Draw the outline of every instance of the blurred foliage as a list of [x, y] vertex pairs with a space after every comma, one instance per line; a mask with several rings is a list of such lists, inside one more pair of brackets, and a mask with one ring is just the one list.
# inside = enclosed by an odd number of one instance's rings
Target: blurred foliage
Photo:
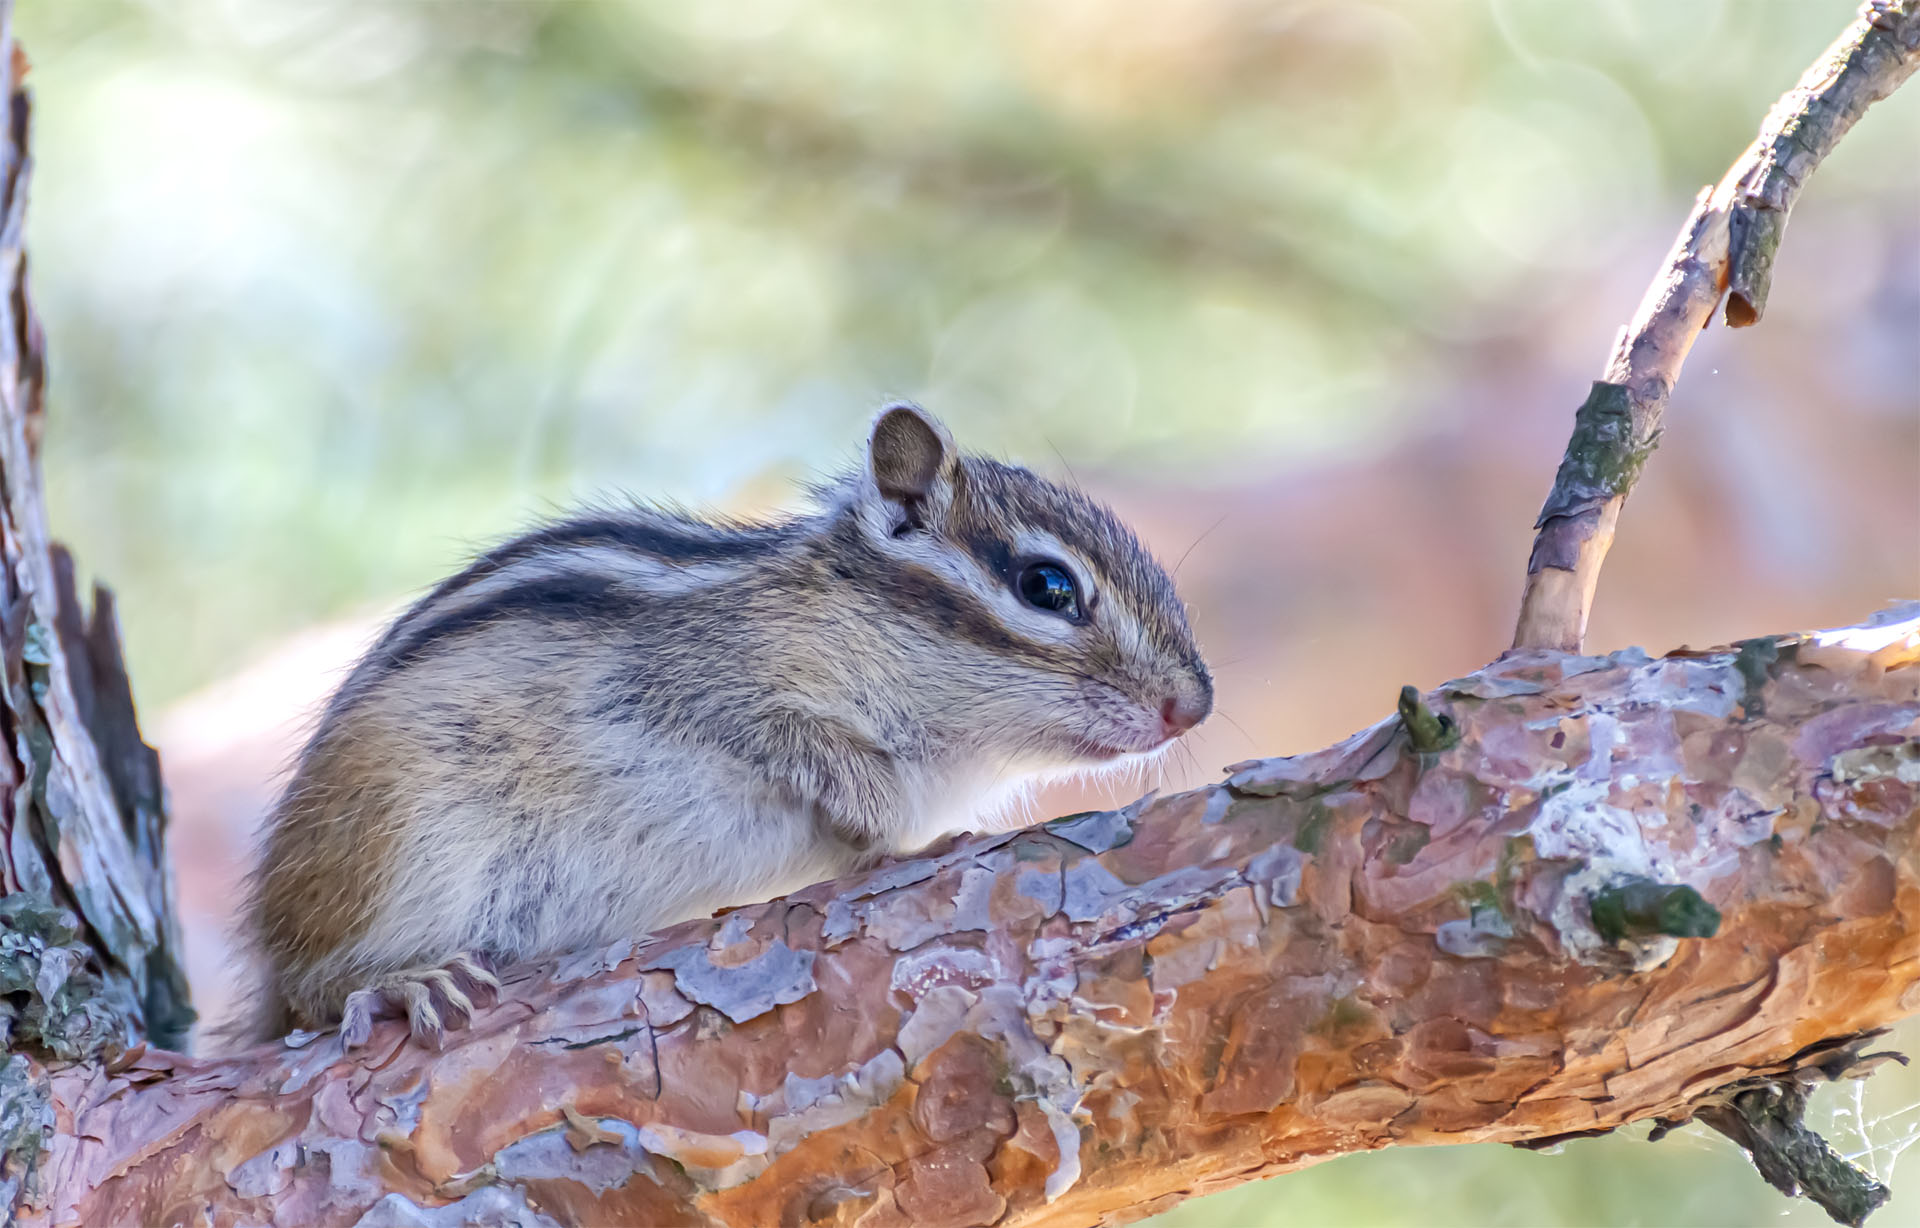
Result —
[[[423, 586], [464, 551], [555, 503], [619, 487], [735, 508], [790, 499], [786, 481], [849, 459], [872, 407], [891, 394], [922, 398], [971, 445], [1183, 486], [1300, 470], [1394, 440], [1491, 345], [1530, 344], [1539, 320], [1599, 270], [1647, 256], [1752, 136], [1759, 116], [1849, 19], [1856, 0], [1183, 0], [1123, 7], [1097, 0], [937, 4], [731, 0], [727, 4], [361, 0], [23, 0], [16, 30], [34, 62], [38, 148], [30, 249], [55, 372], [46, 460], [55, 529], [118, 590], [138, 690], [151, 707], [225, 671], [290, 629]], [[1545, 1157], [1485, 1146], [1358, 1156], [1177, 1208], [1164, 1224], [1751, 1224], [1783, 1208], [1729, 1145], [1688, 1135], [1657, 1144], [1609, 1139]], [[1885, 217], [1911, 210], [1920, 175], [1914, 90], [1869, 118], [1819, 174], [1806, 205]], [[1903, 1141], [1920, 1086], [1899, 1073], [1874, 1081], [1892, 1117], [1875, 1142]]]
[[[1153, 1228], [1304, 1228], [1343, 1224], [1379, 1228], [1541, 1228], [1546, 1225], [1623, 1228], [1746, 1228], [1763, 1223], [1788, 1228], [1832, 1228], [1825, 1214], [1806, 1201], [1787, 1201], [1764, 1184], [1735, 1146], [1701, 1126], [1689, 1126], [1657, 1143], [1646, 1142], [1647, 1127], [1640, 1124], [1614, 1136], [1571, 1143], [1544, 1154], [1492, 1144], [1402, 1149], [1344, 1158], [1184, 1204], [1147, 1222]], [[1902, 1074], [1818, 1091], [1807, 1120], [1845, 1154], [1885, 1180], [1899, 1154], [1914, 1141], [1913, 1081]], [[1894, 1200], [1868, 1222], [1879, 1228], [1897, 1228], [1914, 1222], [1897, 1180]], [[1874, 1120], [1875, 1108], [1898, 1116]]]
[[[17, 19], [39, 105], [32, 248], [55, 369], [48, 463], [55, 525], [121, 592], [138, 687], [149, 702], [175, 696], [290, 628], [423, 585], [462, 552], [554, 503], [620, 486], [702, 502], [786, 498], [783, 480], [842, 462], [882, 397], [922, 397], [974, 445], [1179, 480], [1230, 480], [1387, 439], [1471, 340], [1525, 330], [1575, 272], [1617, 260], [1649, 212], [1666, 220], [1750, 138], [1758, 115], [1845, 22], [1853, 0], [1169, 3], [1113, 12], [1098, 0], [957, 5], [835, 4], [828, 18], [794, 0], [719, 5], [358, 0], [27, 0]], [[1815, 183], [1816, 196], [1888, 197], [1886, 168], [1914, 137], [1913, 111], [1865, 125]]]

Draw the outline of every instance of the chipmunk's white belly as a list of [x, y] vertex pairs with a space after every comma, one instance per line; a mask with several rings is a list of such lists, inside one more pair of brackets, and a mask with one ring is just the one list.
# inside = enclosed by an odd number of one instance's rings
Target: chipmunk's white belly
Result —
[[909, 766], [901, 773], [910, 812], [902, 818], [902, 837], [895, 852], [906, 852], [921, 848], [946, 835], [962, 831], [1001, 831], [1031, 822], [1031, 802], [1037, 782], [1045, 776], [1044, 766], [1015, 762], [990, 769], [984, 765], [962, 765], [957, 768]]
[[[406, 870], [386, 909], [357, 946], [355, 956], [381, 962], [410, 958], [409, 952], [483, 951], [515, 961], [631, 938], [726, 907], [768, 899], [853, 868], [855, 852], [822, 839], [810, 816], [781, 801], [728, 756], [698, 747], [656, 745], [635, 750], [617, 774], [597, 774], [568, 791], [547, 780], [545, 797], [521, 800], [513, 824], [499, 823], [500, 799], [467, 802], [473, 813], [433, 825], [433, 848], [399, 858]], [[466, 846], [447, 856], [449, 834], [465, 837]]]
[[[440, 793], [447, 812], [436, 823], [411, 825], [422, 846], [403, 851], [388, 905], [343, 962], [385, 966], [462, 951], [482, 951], [510, 960], [535, 958], [631, 938], [723, 908], [769, 899], [856, 868], [863, 856], [849, 845], [825, 837], [813, 815], [740, 761], [713, 748], [671, 740], [634, 738], [609, 746], [594, 770], [562, 775], [520, 763], [520, 772]], [[1017, 762], [989, 765], [900, 764], [904, 809], [890, 853], [910, 852], [955, 831], [1000, 831], [1028, 820], [1031, 790], [1049, 764]]]

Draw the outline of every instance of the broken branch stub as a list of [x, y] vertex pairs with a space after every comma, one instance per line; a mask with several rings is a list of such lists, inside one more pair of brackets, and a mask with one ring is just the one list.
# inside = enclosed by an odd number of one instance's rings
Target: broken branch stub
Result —
[[1920, 665], [1920, 606], [1893, 622], [1773, 641], [1766, 661], [1736, 651], [1595, 657], [1520, 652], [1416, 702], [1446, 711], [1458, 740], [1422, 751], [1395, 717], [1315, 755], [1242, 764], [1224, 784], [1130, 808], [979, 838], [614, 949], [509, 974], [506, 998], [435, 1053], [387, 1023], [352, 1057], [331, 1033], [217, 1062], [144, 1051], [114, 1065], [42, 1071], [59, 1121], [23, 1224], [159, 1222], [192, 1212], [215, 1224], [410, 1224], [495, 1219], [562, 1224], [1080, 1224], [1137, 1217], [1187, 1197], [1346, 1153], [1398, 1143], [1520, 1142], [1707, 1115], [1761, 1080], [1858, 1063], [1823, 1038], [1857, 1038], [1920, 1005]]
[[1920, 0], [1871, 0], [1862, 6], [1861, 17], [1771, 110], [1749, 155], [1731, 216], [1730, 270], [1725, 319], [1729, 327], [1748, 327], [1762, 318], [1775, 256], [1793, 206], [1812, 173], [1871, 104], [1885, 99], [1920, 66]]
[[1517, 648], [1550, 648], [1577, 653], [1582, 645], [1601, 567], [1611, 546], [1621, 508], [1658, 441], [1665, 409], [1688, 352], [1727, 290], [1727, 323], [1737, 326], [1756, 322], [1764, 306], [1773, 260], [1789, 212], [1808, 176], [1872, 103], [1889, 95], [1920, 66], [1920, 0], [1874, 0], [1769, 113], [1758, 138], [1715, 186], [1703, 188], [1676, 241], [1577, 414], [1568, 447], [1538, 518], [1513, 644]]

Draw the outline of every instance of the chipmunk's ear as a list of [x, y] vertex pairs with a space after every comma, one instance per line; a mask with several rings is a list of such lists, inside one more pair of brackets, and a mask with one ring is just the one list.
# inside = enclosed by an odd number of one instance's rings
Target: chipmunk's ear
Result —
[[879, 414], [869, 435], [867, 471], [880, 497], [900, 510], [894, 532], [923, 527], [928, 507], [942, 508], [949, 498], [957, 454], [951, 436], [938, 420], [912, 404], [893, 404]]

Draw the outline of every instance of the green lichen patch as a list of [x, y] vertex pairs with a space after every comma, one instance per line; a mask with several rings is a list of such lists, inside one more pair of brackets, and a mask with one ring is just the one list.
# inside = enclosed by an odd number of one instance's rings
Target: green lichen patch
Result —
[[1435, 932], [1435, 944], [1446, 953], [1465, 958], [1490, 958], [1499, 956], [1515, 932], [1496, 885], [1485, 880], [1456, 883], [1452, 893], [1466, 906], [1467, 918], [1442, 923]]
[[1590, 903], [1591, 918], [1596, 931], [1609, 942], [1663, 935], [1674, 937], [1711, 937], [1718, 931], [1721, 914], [1692, 887], [1682, 884], [1665, 884], [1634, 877], [1595, 893]]
[[1730, 220], [1732, 246], [1730, 284], [1723, 317], [1730, 328], [1748, 327], [1758, 322], [1763, 314], [1770, 287], [1776, 254], [1787, 224], [1787, 212], [1746, 202], [1734, 212]]
[[0, 1068], [0, 1207], [11, 1212], [32, 1182], [37, 1161], [54, 1126], [54, 1116], [45, 1081], [26, 1057], [13, 1053]]
[[1501, 933], [1505, 937], [1512, 937], [1511, 925], [1495, 884], [1483, 880], [1457, 884], [1454, 891], [1468, 909], [1468, 921], [1478, 929]]
[[95, 953], [84, 943], [77, 918], [42, 892], [19, 892], [0, 899], [0, 1037], [10, 1046], [34, 1046], [61, 1060], [80, 1060], [133, 1043], [132, 1027], [140, 1015], [124, 982], [100, 977]]
[[1338, 1042], [1340, 1038], [1358, 1033], [1363, 1034], [1371, 1030], [1375, 1023], [1375, 1012], [1349, 994], [1331, 1002], [1326, 1013], [1315, 1026], [1315, 1031], [1331, 1040]]
[[1742, 707], [1747, 720], [1763, 716], [1765, 711], [1763, 693], [1770, 676], [1770, 670], [1782, 655], [1779, 643], [1774, 637], [1762, 637], [1738, 642], [1733, 664], [1743, 683]]
[[1532, 859], [1534, 850], [1531, 836], [1521, 835], [1508, 837], [1504, 842], [1495, 877], [1496, 890], [1510, 898], [1516, 870]]
[[37, 940], [45, 946], [63, 946], [73, 942], [79, 931], [79, 920], [68, 910], [58, 905], [47, 895], [40, 893], [19, 892], [0, 898], [0, 925], [13, 933]]
[[1579, 514], [1629, 492], [1658, 440], [1658, 430], [1641, 437], [1635, 428], [1630, 393], [1625, 386], [1596, 380], [1586, 400], [1576, 412], [1575, 425], [1553, 487], [1535, 525], [1537, 529], [1553, 518]]
[[1410, 863], [1431, 841], [1431, 830], [1427, 825], [1418, 823], [1396, 825], [1383, 850], [1383, 855], [1389, 864], [1404, 865]]
[[1333, 818], [1332, 811], [1323, 804], [1316, 802], [1310, 805], [1307, 817], [1302, 821], [1294, 836], [1293, 845], [1299, 851], [1310, 855], [1317, 854]]

